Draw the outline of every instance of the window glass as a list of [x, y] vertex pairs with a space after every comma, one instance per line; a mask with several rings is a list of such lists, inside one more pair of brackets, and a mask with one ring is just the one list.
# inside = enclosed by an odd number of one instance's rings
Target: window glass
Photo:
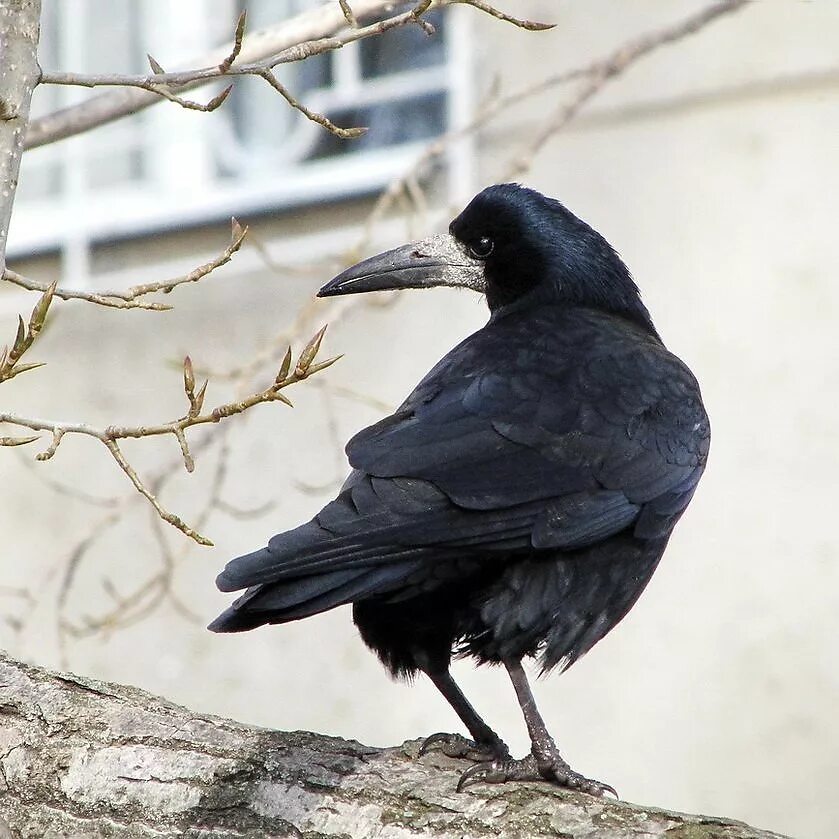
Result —
[[[425, 139], [445, 131], [445, 78], [429, 83], [428, 68], [442, 68], [446, 60], [444, 17], [438, 10], [427, 15], [437, 32], [431, 37], [418, 25], [403, 27], [300, 62], [276, 67], [276, 75], [292, 94], [311, 109], [323, 113], [341, 127], [367, 126], [370, 130], [364, 137], [350, 141], [334, 136], [289, 107], [262, 79], [245, 79], [229, 113], [229, 125], [217, 127], [216, 150], [220, 177], [263, 176], [268, 172], [312, 160], [345, 157], [379, 148], [389, 148]], [[242, 3], [254, 25], [267, 25], [276, 20], [276, 2], [252, 0]], [[282, 3], [293, 13], [308, 4], [300, 1]], [[413, 7], [409, 3], [390, 10], [392, 15]], [[360, 24], [373, 22], [362, 18]]]
[[[429, 67], [442, 64], [445, 59], [444, 18], [440, 10], [428, 13], [423, 17], [437, 29], [435, 36], [431, 36], [418, 25], [399, 28], [385, 33], [379, 37], [362, 41], [359, 46], [361, 57], [361, 69], [363, 78], [374, 78], [389, 74]], [[410, 8], [409, 4], [398, 10], [403, 11]]]
[[324, 158], [402, 144], [407, 142], [431, 138], [444, 130], [445, 110], [445, 96], [441, 94], [425, 94], [401, 101], [395, 101], [363, 108], [354, 108], [331, 113], [336, 122], [342, 125], [362, 125], [370, 127], [368, 133], [350, 144], [331, 134], [324, 132], [320, 136], [312, 158]]

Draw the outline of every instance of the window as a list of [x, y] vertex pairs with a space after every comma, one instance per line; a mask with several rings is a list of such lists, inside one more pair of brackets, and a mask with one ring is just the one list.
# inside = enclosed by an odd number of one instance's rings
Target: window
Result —
[[[296, 112], [260, 78], [240, 78], [229, 100], [215, 113], [194, 113], [167, 102], [93, 131], [25, 154], [10, 241], [11, 256], [60, 249], [65, 259], [65, 280], [72, 282], [87, 276], [86, 261], [90, 243], [215, 220], [232, 212], [245, 215], [306, 202], [328, 200], [375, 190], [403, 172], [429, 140], [465, 118], [468, 40], [460, 8], [445, 14], [431, 13], [438, 35], [429, 38], [418, 26], [404, 27], [299, 63], [277, 67], [278, 78], [305, 104], [343, 126], [366, 125], [371, 130], [359, 140], [341, 140]], [[317, 5], [315, 0], [181, 0], [177, 5], [158, 0], [113, 0], [109, 2], [44, 0], [40, 60], [44, 68], [97, 72], [146, 72], [146, 50], [164, 63], [196, 56], [229, 39], [233, 22], [243, 6], [248, 10], [248, 29], [252, 32]], [[39, 87], [33, 100], [33, 117], [108, 91], [66, 87]], [[213, 94], [207, 87], [189, 95], [204, 99]]]

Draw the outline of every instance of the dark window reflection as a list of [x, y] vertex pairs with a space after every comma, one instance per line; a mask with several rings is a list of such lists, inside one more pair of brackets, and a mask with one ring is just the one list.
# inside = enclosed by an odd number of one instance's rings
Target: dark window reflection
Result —
[[[443, 14], [439, 11], [427, 13], [424, 18], [437, 29], [435, 36], [428, 35], [419, 25], [404, 26], [387, 32], [380, 36], [363, 40], [360, 45], [362, 77], [373, 78], [403, 71], [438, 66], [445, 61], [445, 47], [443, 29]], [[399, 11], [410, 9], [410, 4]]]
[[368, 133], [359, 139], [350, 141], [340, 139], [329, 133], [323, 133], [312, 155], [313, 158], [321, 158], [400, 144], [430, 138], [443, 132], [445, 120], [445, 94], [435, 93], [404, 101], [390, 102], [365, 108], [357, 108], [329, 114], [331, 120], [342, 127], [365, 126], [369, 128]]

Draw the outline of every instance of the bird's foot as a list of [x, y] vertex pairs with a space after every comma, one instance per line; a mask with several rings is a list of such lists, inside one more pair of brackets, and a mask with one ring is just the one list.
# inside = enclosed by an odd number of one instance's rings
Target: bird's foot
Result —
[[459, 734], [440, 732], [431, 735], [424, 740], [419, 751], [420, 756], [434, 750], [438, 751], [449, 757], [470, 760], [480, 764], [492, 761], [504, 761], [510, 759], [509, 751], [506, 745], [500, 740], [489, 742], [479, 742], [469, 739]]
[[599, 781], [587, 778], [571, 769], [567, 762], [554, 750], [553, 754], [538, 757], [532, 753], [522, 759], [494, 760], [490, 763], [479, 764], [468, 769], [462, 774], [457, 786], [458, 793], [473, 783], [504, 783], [510, 781], [539, 781], [546, 780], [563, 787], [597, 796], [603, 796], [608, 793], [618, 798], [617, 792], [609, 785]]

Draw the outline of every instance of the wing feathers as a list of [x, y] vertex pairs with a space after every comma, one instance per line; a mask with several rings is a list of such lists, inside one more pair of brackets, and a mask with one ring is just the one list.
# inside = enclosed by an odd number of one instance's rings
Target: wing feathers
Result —
[[603, 491], [596, 493], [579, 493], [563, 497], [551, 503], [537, 521], [533, 530], [532, 538], [533, 546], [537, 548], [556, 547], [566, 549], [580, 548], [620, 532], [637, 518], [640, 507], [630, 502], [622, 491]]

